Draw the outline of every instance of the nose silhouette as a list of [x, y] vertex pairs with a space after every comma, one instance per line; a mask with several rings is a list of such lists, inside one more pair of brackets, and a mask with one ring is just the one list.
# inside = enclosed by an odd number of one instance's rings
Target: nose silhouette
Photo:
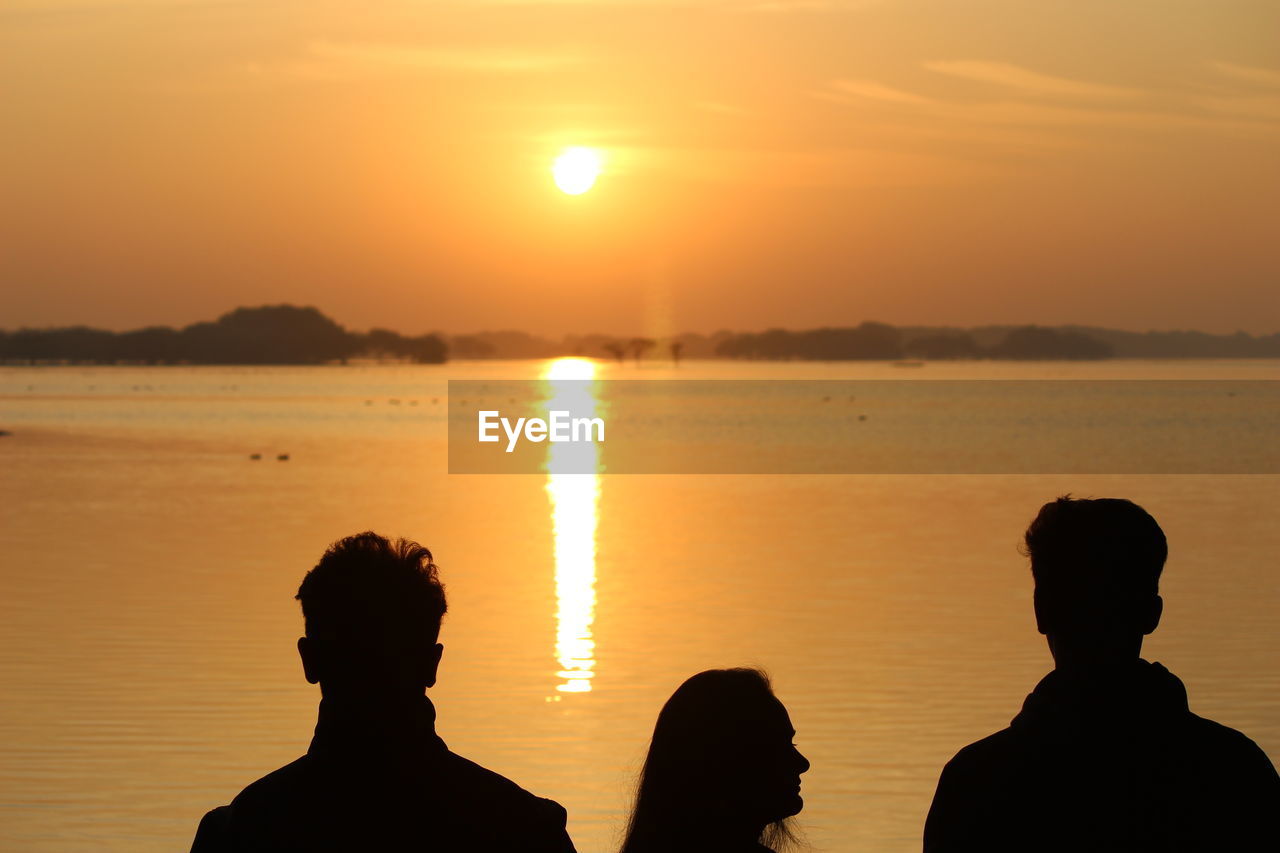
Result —
[[797, 761], [797, 775], [805, 773], [810, 769], [811, 765], [809, 761], [798, 749], [793, 747]]

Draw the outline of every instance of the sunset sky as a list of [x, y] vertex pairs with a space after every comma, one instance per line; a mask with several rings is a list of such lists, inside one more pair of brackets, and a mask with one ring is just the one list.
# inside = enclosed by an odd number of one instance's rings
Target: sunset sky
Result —
[[[598, 331], [623, 334], [855, 324], [869, 318], [897, 324], [1083, 323], [1121, 328], [1280, 332], [1280, 5], [1271, 0], [857, 0], [630, 2], [432, 2], [428, 0], [6, 0], [0, 7], [0, 328], [81, 323], [118, 329], [210, 319], [240, 304], [308, 303], [356, 330], [381, 325], [409, 333], [514, 328], [545, 334]], [[573, 197], [556, 189], [550, 165], [570, 145], [598, 150], [604, 170], [591, 190]]]

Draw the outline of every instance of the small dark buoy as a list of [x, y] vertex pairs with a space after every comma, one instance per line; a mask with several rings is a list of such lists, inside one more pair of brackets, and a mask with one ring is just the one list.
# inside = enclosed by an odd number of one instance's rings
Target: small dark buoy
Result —
[[9, 436], [13, 435], [12, 434], [11, 432], [6, 430], [0, 429], [0, 437]]
[[253, 453], [248, 457], [252, 460], [260, 460], [263, 456], [259, 453]]
[[289, 454], [285, 453], [277, 454], [277, 461], [288, 461], [290, 458]]
[[865, 421], [868, 417], [864, 414], [860, 414], [858, 417], [859, 422], [860, 421]]
[[827, 403], [825, 402], [830, 402], [831, 398], [830, 396], [825, 396], [822, 398], [822, 402]]

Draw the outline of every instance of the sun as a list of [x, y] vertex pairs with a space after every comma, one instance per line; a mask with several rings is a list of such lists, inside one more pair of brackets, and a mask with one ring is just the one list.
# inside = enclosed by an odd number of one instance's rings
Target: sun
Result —
[[563, 192], [570, 195], [581, 195], [593, 187], [602, 170], [602, 160], [599, 152], [594, 149], [576, 146], [567, 148], [557, 157], [552, 166], [552, 174], [557, 187]]

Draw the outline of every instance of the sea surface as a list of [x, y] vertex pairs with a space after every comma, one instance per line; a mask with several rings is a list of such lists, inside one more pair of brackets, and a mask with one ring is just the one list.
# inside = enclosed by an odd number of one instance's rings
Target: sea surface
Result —
[[[418, 539], [434, 551], [450, 596], [439, 685], [431, 691], [450, 748], [564, 804], [580, 852], [614, 851], [657, 710], [683, 678], [706, 668], [756, 664], [769, 670], [813, 768], [803, 779], [802, 829], [816, 851], [916, 851], [939, 769], [960, 746], [1005, 726], [1051, 662], [1031, 612], [1031, 580], [1019, 538], [1041, 504], [1061, 494], [1130, 497], [1152, 512], [1167, 532], [1171, 554], [1162, 583], [1165, 620], [1143, 649], [1185, 680], [1194, 711], [1247, 732], [1274, 758], [1280, 757], [1280, 475], [1063, 475], [448, 475], [445, 390], [449, 379], [536, 379], [557, 375], [558, 364], [532, 361], [296, 368], [142, 367], [0, 367], [0, 482], [0, 849], [7, 851], [185, 851], [202, 814], [307, 749], [319, 690], [304, 681], [294, 646], [303, 624], [293, 594], [329, 541], [366, 529]], [[1280, 379], [1280, 361], [1114, 361], [1091, 363], [931, 363], [909, 370], [882, 363], [825, 364], [693, 362], [678, 366], [593, 363], [598, 379]]]

